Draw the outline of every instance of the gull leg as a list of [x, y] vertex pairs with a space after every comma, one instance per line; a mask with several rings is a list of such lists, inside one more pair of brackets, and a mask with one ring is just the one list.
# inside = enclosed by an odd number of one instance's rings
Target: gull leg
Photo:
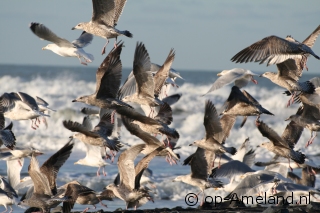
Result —
[[77, 56], [79, 60], [82, 65], [87, 65], [87, 63], [86, 63], [81, 60], [81, 56], [79, 55]]
[[32, 129], [36, 130], [36, 127], [33, 126], [33, 120], [31, 119], [32, 122], [31, 127]]
[[10, 210], [9, 213], [12, 213], [13, 212], [13, 208], [10, 206], [9, 205]]
[[102, 206], [107, 208], [107, 205], [103, 203], [102, 203], [101, 199], [97, 197], [97, 198], [99, 201], [100, 205], [102, 205]]
[[102, 50], [102, 55], [105, 54], [105, 50], [107, 45], [109, 42], [108, 38], [107, 37], [107, 41]]
[[296, 91], [294, 91], [291, 97], [288, 101], [286, 107], [289, 107], [292, 103], [293, 105], [294, 99], [294, 98], [296, 95]]
[[114, 49], [115, 48], [117, 48], [117, 37], [115, 37]]
[[103, 175], [106, 176], [107, 175], [105, 171], [105, 166], [102, 167]]
[[313, 131], [311, 131], [311, 137], [307, 142], [305, 148], [306, 148], [310, 145], [311, 145], [313, 141], [316, 136], [317, 133], [316, 132], [314, 136], [313, 133]]
[[83, 213], [85, 213], [91, 208], [88, 207], [84, 209]]

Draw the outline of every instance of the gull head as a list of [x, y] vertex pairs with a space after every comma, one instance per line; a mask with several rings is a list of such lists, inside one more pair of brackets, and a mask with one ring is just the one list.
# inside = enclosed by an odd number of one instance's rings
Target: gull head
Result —
[[76, 25], [76, 26], [72, 28], [72, 30], [79, 29], [84, 29], [85, 25], [85, 24], [86, 23], [82, 22]]
[[197, 140], [197, 141], [192, 142], [194, 143], [189, 144], [189, 146], [198, 146], [201, 141]]
[[73, 102], [80, 102], [84, 103], [89, 104], [88, 101], [88, 96], [82, 96], [77, 98], [73, 100], [71, 101]]
[[272, 72], [266, 72], [262, 74], [258, 77], [264, 77], [270, 79], [272, 79], [276, 74]]
[[273, 143], [271, 142], [265, 142], [261, 144], [260, 143], [260, 147], [263, 147], [269, 150], [269, 149], [273, 147]]
[[114, 188], [116, 187], [114, 183], [112, 183], [108, 185], [105, 187], [105, 189], [113, 191]]
[[285, 121], [295, 121], [295, 119], [297, 119], [299, 115], [293, 115], [289, 116], [286, 120], [285, 118]]
[[42, 48], [42, 50], [52, 50], [56, 48], [58, 46], [55, 44], [48, 44], [48, 45]]

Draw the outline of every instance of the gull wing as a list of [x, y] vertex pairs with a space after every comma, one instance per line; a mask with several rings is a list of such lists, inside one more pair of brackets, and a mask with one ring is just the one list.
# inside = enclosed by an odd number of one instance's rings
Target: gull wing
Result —
[[60, 47], [74, 47], [74, 45], [72, 43], [65, 39], [58, 36], [54, 33], [48, 28], [44, 25], [39, 23], [33, 22], [30, 24], [30, 28], [33, 33], [41, 39], [43, 39], [54, 43]]
[[94, 22], [98, 22], [99, 24], [103, 24], [108, 25], [113, 27], [114, 26], [115, 14], [115, 1], [113, 0], [92, 0], [92, 3], [93, 9], [91, 21]]
[[121, 41], [117, 43], [117, 47], [111, 50], [110, 52], [105, 59], [101, 64], [96, 73], [96, 91], [95, 93], [97, 98], [116, 98], [121, 83], [122, 73], [122, 64], [120, 59], [120, 55], [122, 50], [123, 44]]

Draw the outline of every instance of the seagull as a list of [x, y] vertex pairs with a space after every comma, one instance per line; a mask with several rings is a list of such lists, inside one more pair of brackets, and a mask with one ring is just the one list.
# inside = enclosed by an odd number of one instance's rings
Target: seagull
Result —
[[[134, 56], [133, 69], [133, 75], [135, 76], [136, 84], [137, 89], [135, 93], [129, 96], [122, 97], [122, 101], [127, 102], [133, 102], [142, 105], [147, 105], [153, 107], [161, 105], [161, 101], [155, 97], [155, 83], [153, 75], [154, 74], [150, 71], [151, 67], [151, 63], [149, 55], [143, 43], [141, 42], [137, 42]], [[159, 84], [157, 90], [160, 90], [164, 82], [163, 83], [164, 78], [162, 78], [162, 85]], [[160, 91], [157, 92], [158, 95]]]
[[320, 57], [315, 54], [311, 48], [313, 45], [320, 32], [320, 24], [313, 32], [309, 37], [301, 43], [290, 36], [288, 36], [284, 39], [274, 35], [266, 37], [259, 41], [242, 50], [230, 59], [236, 63], [251, 62], [259, 62], [261, 64], [267, 61], [267, 66], [273, 64], [278, 64], [283, 62], [289, 59], [296, 59], [300, 60], [302, 69], [306, 66], [307, 57], [311, 54], [319, 61]]
[[12, 120], [26, 120], [31, 119], [32, 123], [31, 126], [34, 130], [37, 127], [36, 122], [33, 121], [33, 119], [43, 116], [50, 117], [49, 115], [45, 114], [40, 110], [38, 105], [35, 99], [29, 95], [25, 93], [21, 92], [14, 92], [10, 93], [5, 93], [1, 96], [0, 97], [0, 106], [1, 106], [4, 113], [4, 116]]
[[208, 174], [212, 173], [211, 172], [211, 167], [213, 159], [213, 152], [206, 150], [203, 149], [198, 147], [196, 151], [192, 156], [192, 158], [190, 162], [191, 170], [191, 174], [184, 175], [180, 176], [178, 176], [172, 181], [174, 182], [178, 182], [180, 181], [190, 185], [198, 187], [201, 191], [195, 196], [198, 196], [202, 191], [203, 195], [202, 200], [200, 204], [201, 207], [203, 203], [205, 195], [204, 194], [204, 190], [210, 188], [219, 188], [223, 187], [222, 183], [219, 181], [212, 179], [208, 179]]
[[[215, 139], [215, 135], [216, 137], [221, 131], [223, 134], [223, 131], [218, 114], [214, 105], [210, 100], [206, 100], [205, 106], [204, 121], [203, 123], [205, 128], [206, 132], [205, 138], [198, 140], [194, 141], [190, 146], [196, 146], [206, 150], [213, 151], [211, 152], [215, 153], [215, 159], [217, 155], [219, 155], [221, 160], [221, 155], [225, 153], [229, 153], [229, 154], [233, 155], [237, 152], [236, 148], [232, 147], [226, 147], [221, 143]], [[220, 166], [220, 160], [219, 162], [219, 168]]]
[[273, 82], [274, 83], [282, 87], [287, 89], [292, 95], [287, 104], [287, 107], [294, 102], [294, 99], [298, 91], [299, 92], [300, 92], [308, 94], [313, 94], [315, 91], [315, 87], [310, 81], [300, 82], [296, 79], [299, 79], [293, 75], [291, 70], [287, 72], [281, 71], [283, 70], [278, 69], [278, 73], [270, 72], [266, 72], [261, 75], [263, 77], [267, 78]]
[[2, 213], [7, 212], [7, 207], [8, 205], [10, 209], [10, 213], [14, 210], [12, 208], [11, 206], [18, 202], [18, 196], [16, 192], [12, 187], [6, 180], [3, 176], [0, 176], [1, 183], [0, 186], [0, 205], [2, 205], [5, 207], [5, 211]]
[[142, 153], [146, 155], [157, 149], [160, 147], [163, 149], [160, 152], [162, 155], [166, 156], [166, 160], [171, 164], [172, 163], [176, 163], [177, 160], [179, 160], [179, 157], [174, 153], [170, 147], [166, 147], [164, 143], [162, 143], [155, 137], [148, 133], [144, 131], [137, 125], [132, 122], [132, 119], [130, 119], [124, 116], [121, 116], [123, 124], [130, 133], [136, 136], [142, 140], [147, 144], [142, 152]]
[[105, 177], [107, 174], [105, 171], [105, 166], [110, 164], [104, 161], [106, 155], [104, 147], [95, 146], [84, 143], [86, 148], [86, 154], [85, 158], [81, 159], [74, 163], [74, 164], [85, 165], [85, 166], [98, 167], [97, 173], [96, 171], [97, 176], [100, 176], [100, 170], [102, 167], [102, 172]]
[[84, 116], [82, 124], [81, 124], [77, 122], [63, 120], [63, 126], [73, 132], [77, 132], [71, 137], [78, 139], [84, 143], [95, 146], [103, 147], [107, 147], [112, 151], [119, 151], [119, 150], [122, 146], [122, 145], [118, 139], [119, 138], [112, 138], [111, 135], [113, 131], [114, 127], [114, 126], [111, 122], [111, 116], [112, 116], [110, 112], [106, 114], [105, 114], [101, 117], [99, 122], [93, 130], [91, 122], [89, 116]]
[[257, 80], [254, 79], [253, 76], [259, 76], [259, 75], [249, 70], [240, 68], [234, 68], [230, 70], [224, 70], [216, 75], [220, 76], [214, 83], [206, 94], [203, 95], [203, 96], [211, 92], [219, 89], [224, 86], [232, 83], [239, 88], [246, 86], [251, 80], [254, 84], [258, 84]]
[[265, 148], [270, 151], [280, 156], [288, 159], [289, 165], [289, 167], [292, 171], [292, 167], [290, 165], [290, 159], [291, 159], [297, 163], [300, 164], [304, 163], [305, 159], [306, 156], [302, 153], [298, 151], [294, 151], [292, 145], [291, 145], [281, 137], [272, 129], [265, 124], [264, 122], [257, 120], [256, 125], [262, 136], [266, 137], [271, 141], [269, 142], [265, 142], [260, 145], [260, 146]]
[[110, 108], [111, 103], [110, 105], [109, 101], [106, 101], [108, 98], [112, 100], [116, 99], [117, 93], [119, 89], [121, 83], [122, 71], [122, 66], [120, 58], [121, 50], [122, 52], [123, 42], [120, 41], [116, 48], [112, 49], [101, 64], [96, 73], [96, 89], [94, 93], [90, 95], [81, 96], [73, 100], [72, 102], [81, 102], [89, 105], [96, 106], [100, 108]]
[[242, 126], [244, 125], [247, 116], [257, 116], [257, 120], [258, 120], [261, 114], [266, 114], [273, 115], [273, 114], [264, 108], [247, 92], [244, 89], [243, 93], [237, 86], [233, 86], [230, 94], [223, 106], [223, 111], [221, 114], [225, 115], [244, 116], [246, 116], [245, 117], [241, 125]]
[[[135, 77], [133, 73], [133, 71], [132, 70], [124, 83], [119, 90], [118, 94], [118, 98], [121, 99], [126, 96], [129, 96], [135, 93], [137, 89], [137, 85]], [[169, 83], [177, 86], [174, 80], [177, 78], [183, 79], [180, 75], [180, 74], [176, 72], [173, 68], [170, 68], [169, 71], [169, 75], [167, 79], [166, 78], [165, 86], [169, 84]], [[151, 63], [151, 67], [150, 70], [154, 75], [159, 71], [162, 66], [159, 65], [154, 63]]]
[[305, 147], [307, 147], [311, 144], [312, 144], [317, 134], [320, 130], [320, 124], [319, 119], [320, 121], [320, 116], [319, 109], [306, 103], [303, 103], [303, 106], [300, 107], [300, 113], [289, 116], [285, 121], [292, 121], [299, 126], [309, 129], [311, 133], [311, 137], [310, 138], [307, 142]]
[[116, 48], [117, 38], [118, 36], [123, 35], [132, 38], [133, 36], [129, 31], [125, 30], [126, 31], [121, 31], [115, 28], [119, 19], [121, 15], [126, 2], [126, 0], [92, 0], [93, 11], [92, 16], [90, 22], [82, 22], [73, 27], [72, 30], [77, 29], [83, 30], [94, 35], [99, 36], [106, 39], [107, 41], [105, 45], [102, 50], [102, 56], [105, 52], [105, 48], [109, 42], [109, 38], [116, 38], [114, 45]]
[[[58, 194], [63, 196], [71, 187], [72, 194], [71, 195], [72, 202], [64, 203], [63, 206], [64, 213], [70, 212], [73, 207], [75, 203], [83, 205], [93, 205], [95, 210], [96, 206], [94, 205], [100, 202], [101, 206], [107, 207], [106, 205], [102, 203], [100, 197], [103, 197], [98, 193], [92, 189], [81, 184], [77, 181], [73, 181], [69, 182], [58, 188]], [[88, 207], [82, 212], [87, 212], [90, 208]], [[109, 196], [108, 200], [112, 200], [113, 199]]]
[[[53, 44], [49, 44], [41, 49], [44, 50], [50, 50], [55, 53], [61, 56], [66, 57], [77, 57], [82, 65], [87, 65], [87, 63], [91, 63], [94, 59], [93, 55], [87, 53], [82, 49], [85, 47], [89, 44], [90, 44], [93, 38], [93, 35], [84, 31], [80, 36], [79, 38], [71, 42], [63, 38], [59, 37], [55, 34], [48, 28], [44, 25], [39, 23], [33, 22], [30, 24], [30, 28], [33, 33], [41, 39], [47, 40], [48, 41], [53, 42]], [[83, 62], [81, 59], [82, 57], [84, 60]]]
[[112, 183], [107, 186], [106, 189], [113, 191], [114, 195], [119, 198], [126, 202], [126, 206], [127, 210], [130, 204], [130, 203], [134, 203], [135, 209], [139, 203], [139, 200], [145, 197], [152, 199], [149, 194], [146, 190], [140, 190], [140, 179], [144, 169], [146, 168], [151, 160], [155, 155], [155, 152], [153, 152], [154, 155], [149, 155], [150, 158], [145, 157], [144, 159], [147, 159], [146, 162], [141, 163], [141, 167], [134, 167], [134, 161], [137, 156], [144, 148], [146, 144], [139, 144], [131, 147], [120, 154], [118, 161], [118, 166], [120, 177], [119, 184]]
[[[39, 167], [39, 163], [36, 157], [32, 155], [29, 168], [28, 167], [28, 172], [34, 184], [34, 189], [33, 193], [30, 198], [25, 199], [18, 203], [18, 205], [34, 207], [40, 208], [42, 212], [50, 212], [50, 209], [55, 207], [62, 202], [68, 202], [69, 196], [67, 193], [64, 197], [53, 196], [56, 194], [56, 185], [55, 180], [59, 169], [62, 165], [67, 159], [71, 153], [69, 147], [73, 148], [73, 143], [69, 142], [62, 148], [45, 162], [43, 166]], [[67, 148], [67, 157], [61, 156], [60, 155], [64, 155], [66, 150]]]

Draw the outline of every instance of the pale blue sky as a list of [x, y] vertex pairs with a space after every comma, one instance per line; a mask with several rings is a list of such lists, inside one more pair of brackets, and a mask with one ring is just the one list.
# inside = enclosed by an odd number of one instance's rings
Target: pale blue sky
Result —
[[[275, 66], [268, 67], [256, 63], [236, 64], [230, 61], [231, 57], [247, 46], [269, 35], [276, 35], [282, 37], [289, 35], [302, 42], [320, 23], [320, 0], [303, 1], [299, 0], [285, 1], [276, 0], [266, 1], [241, 0], [235, 1], [179, 0], [128, 0], [117, 26], [119, 30], [128, 30], [135, 36], [131, 39], [126, 37], [118, 37], [124, 40], [125, 46], [121, 56], [123, 67], [131, 68], [136, 41], [142, 41], [146, 45], [152, 61], [157, 63], [162, 64], [172, 47], [176, 50], [176, 56], [173, 67], [180, 71], [187, 70], [220, 70], [240, 67], [257, 71], [277, 71]], [[39, 22], [44, 24], [59, 36], [72, 41], [79, 36], [82, 31], [76, 30], [72, 31], [71, 28], [80, 22], [90, 20], [92, 11], [91, 0], [68, 1], [62, 0], [49, 1], [31, 0], [23, 1], [11, 0], [9, 1], [2, 1], [0, 9], [0, 53], [0, 64], [22, 64], [72, 66], [81, 66], [77, 58], [63, 58], [49, 51], [41, 51], [42, 47], [46, 46], [49, 42], [38, 39], [28, 28], [29, 22]], [[98, 67], [106, 55], [101, 56], [101, 50], [106, 41], [99, 37], [94, 37], [92, 44], [84, 49], [95, 56], [95, 61], [87, 66]], [[320, 62], [311, 56], [308, 62], [309, 72], [319, 72]], [[320, 41], [317, 41], [313, 49], [320, 56]], [[107, 48], [108, 53], [112, 47], [115, 39], [111, 39]]]

